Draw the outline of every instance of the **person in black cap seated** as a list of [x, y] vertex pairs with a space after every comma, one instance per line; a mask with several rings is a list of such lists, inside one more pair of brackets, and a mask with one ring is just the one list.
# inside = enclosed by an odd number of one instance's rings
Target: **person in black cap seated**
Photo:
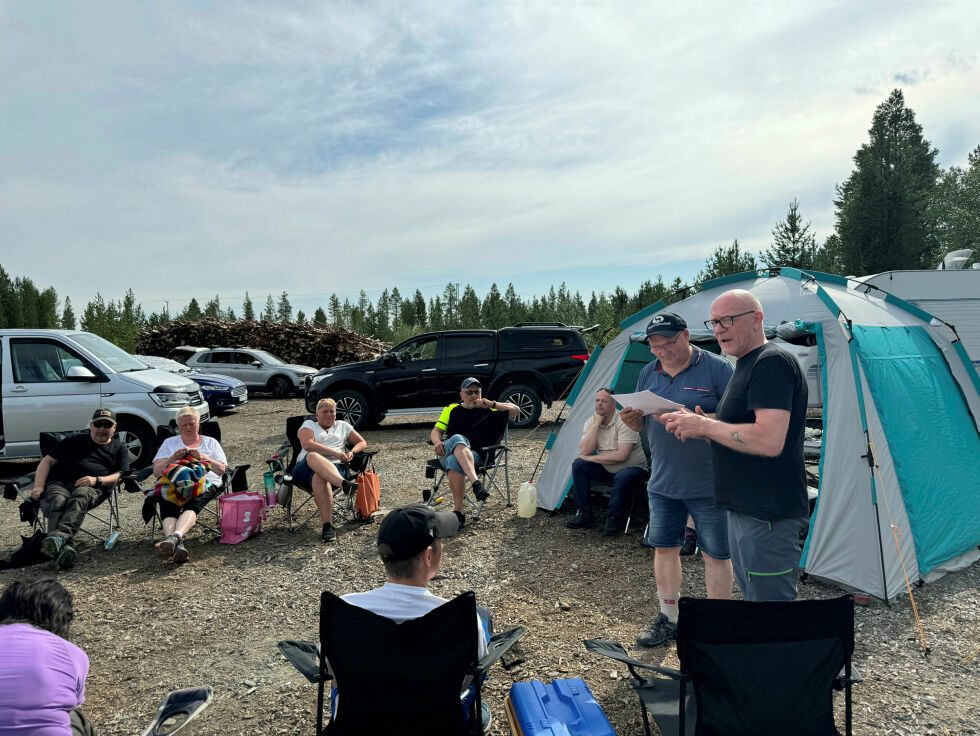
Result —
[[479, 502], [489, 497], [489, 492], [478, 479], [476, 466], [485, 461], [472, 447], [486, 447], [497, 443], [504, 430], [503, 422], [497, 421], [498, 412], [505, 412], [509, 418], [516, 418], [520, 412], [519, 407], [511, 403], [491, 401], [482, 397], [482, 387], [478, 379], [471, 377], [463, 381], [460, 390], [460, 403], [453, 403], [446, 407], [430, 433], [430, 437], [441, 465], [446, 469], [454, 502], [454, 512], [459, 519], [460, 527], [464, 526], [463, 502], [466, 481], [472, 483], [471, 489]]
[[130, 458], [128, 449], [114, 435], [117, 423], [115, 413], [109, 409], [99, 409], [93, 414], [88, 433], [67, 438], [54, 447], [41, 461], [36, 471], [31, 498], [37, 500], [48, 521], [48, 533], [41, 545], [42, 552], [54, 561], [55, 569], [68, 569], [74, 565], [77, 555], [72, 545], [74, 536], [80, 527], [88, 510], [103, 503], [122, 473], [129, 470]]
[[[365, 592], [342, 595], [342, 599], [351, 604], [370, 611], [398, 623], [418, 618], [446, 603], [447, 599], [437, 596], [428, 590], [428, 583], [438, 574], [443, 556], [443, 539], [456, 535], [461, 527], [457, 515], [447, 512], [436, 512], [423, 504], [414, 504], [397, 508], [388, 513], [379, 525], [377, 546], [387, 577], [387, 582], [381, 587]], [[479, 659], [487, 654], [487, 643], [493, 633], [491, 615], [485, 607], [478, 606], [477, 625], [479, 632]]]

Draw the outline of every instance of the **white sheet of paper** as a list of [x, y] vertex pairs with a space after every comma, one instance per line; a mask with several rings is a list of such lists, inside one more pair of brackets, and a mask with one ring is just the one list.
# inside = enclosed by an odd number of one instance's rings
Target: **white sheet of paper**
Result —
[[629, 407], [642, 410], [644, 415], [664, 411], [672, 411], [683, 407], [683, 405], [660, 396], [649, 390], [639, 392], [613, 395], [613, 399], [622, 407]]

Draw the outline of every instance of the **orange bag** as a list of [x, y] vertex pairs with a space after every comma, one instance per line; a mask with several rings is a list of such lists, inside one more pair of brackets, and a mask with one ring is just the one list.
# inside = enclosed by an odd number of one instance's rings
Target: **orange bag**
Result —
[[358, 487], [355, 506], [358, 520], [364, 522], [373, 521], [372, 514], [380, 510], [380, 480], [375, 470], [366, 470], [357, 475]]

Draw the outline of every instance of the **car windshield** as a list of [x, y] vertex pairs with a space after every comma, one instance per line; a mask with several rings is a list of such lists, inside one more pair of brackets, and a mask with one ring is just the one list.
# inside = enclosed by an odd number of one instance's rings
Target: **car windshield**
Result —
[[152, 368], [163, 370], [177, 374], [185, 374], [193, 372], [188, 367], [176, 361], [156, 356], [137, 355], [137, 358]]
[[251, 352], [266, 363], [270, 365], [286, 365], [285, 362], [265, 351], [259, 350], [252, 350]]
[[146, 370], [148, 366], [120, 348], [99, 336], [89, 333], [76, 333], [71, 335], [73, 340], [83, 347], [116, 372], [126, 372]]

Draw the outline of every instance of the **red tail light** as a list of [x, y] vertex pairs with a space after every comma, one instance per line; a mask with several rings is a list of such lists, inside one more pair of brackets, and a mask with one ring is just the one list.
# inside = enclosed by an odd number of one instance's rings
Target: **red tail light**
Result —
[[589, 360], [590, 356], [589, 354], [583, 354], [581, 355], [574, 355], [570, 356], [571, 358], [576, 359], [583, 360], [581, 361], [586, 362]]

